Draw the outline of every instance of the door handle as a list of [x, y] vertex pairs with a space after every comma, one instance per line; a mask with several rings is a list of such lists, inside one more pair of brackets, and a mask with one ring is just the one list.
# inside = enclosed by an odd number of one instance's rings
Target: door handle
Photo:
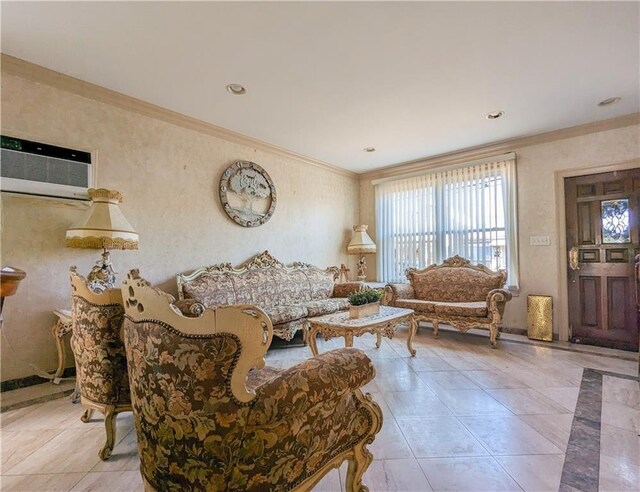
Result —
[[580, 269], [578, 258], [578, 251], [579, 253], [578, 247], [573, 246], [569, 251], [569, 267], [573, 270], [575, 271]]

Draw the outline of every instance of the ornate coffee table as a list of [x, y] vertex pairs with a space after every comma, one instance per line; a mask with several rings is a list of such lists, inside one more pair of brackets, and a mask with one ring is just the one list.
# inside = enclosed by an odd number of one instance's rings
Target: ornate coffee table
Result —
[[321, 333], [325, 340], [338, 336], [345, 337], [345, 347], [353, 347], [353, 338], [369, 332], [377, 336], [376, 348], [380, 348], [382, 335], [392, 340], [398, 324], [406, 321], [409, 325], [409, 334], [407, 340], [407, 347], [411, 356], [415, 356], [416, 351], [412, 346], [413, 338], [416, 332], [417, 325], [413, 317], [414, 310], [387, 306], [381, 306], [379, 314], [369, 316], [358, 319], [350, 319], [348, 311], [344, 311], [307, 319], [306, 328], [307, 332], [306, 337], [308, 341], [313, 355], [318, 355], [316, 339], [317, 334]]

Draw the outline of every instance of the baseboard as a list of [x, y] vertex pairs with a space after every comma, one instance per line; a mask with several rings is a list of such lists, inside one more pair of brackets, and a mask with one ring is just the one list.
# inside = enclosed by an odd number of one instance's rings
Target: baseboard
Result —
[[[40, 384], [49, 380], [36, 375], [29, 376], [0, 382], [0, 392], [11, 391], [17, 389], [35, 385]], [[65, 369], [62, 376], [63, 378], [74, 377], [76, 373], [75, 367], [70, 367]]]

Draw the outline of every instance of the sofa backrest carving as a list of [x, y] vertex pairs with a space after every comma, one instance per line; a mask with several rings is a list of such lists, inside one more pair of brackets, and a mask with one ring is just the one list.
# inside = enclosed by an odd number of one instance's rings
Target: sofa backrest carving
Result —
[[490, 290], [502, 288], [505, 284], [507, 279], [507, 273], [504, 269], [495, 272], [482, 265], [471, 265], [469, 261], [457, 255], [446, 260], [440, 265], [433, 264], [423, 269], [408, 268], [406, 272], [407, 277], [415, 291], [416, 298], [421, 299], [442, 302], [462, 302], [485, 301]]
[[332, 296], [335, 282], [339, 276], [338, 267], [332, 267], [322, 270], [309, 264], [297, 262], [290, 266], [283, 265], [266, 251], [249, 260], [239, 267], [235, 268], [229, 263], [223, 263], [199, 269], [188, 275], [177, 274], [178, 295], [180, 299], [196, 299], [207, 307], [238, 304], [251, 304], [263, 308], [272, 306], [298, 304], [307, 301], [326, 299]]

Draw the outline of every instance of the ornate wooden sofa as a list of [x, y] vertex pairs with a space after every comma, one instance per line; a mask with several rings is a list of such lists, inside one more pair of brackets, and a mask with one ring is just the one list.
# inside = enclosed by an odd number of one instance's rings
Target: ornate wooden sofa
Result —
[[366, 490], [360, 481], [373, 457], [366, 448], [381, 428], [382, 414], [379, 406], [359, 389], [376, 376], [371, 360], [360, 350], [349, 348], [333, 350], [284, 370], [266, 367], [264, 357], [273, 336], [271, 321], [261, 309], [247, 305], [225, 306], [206, 310], [198, 317], [185, 317], [172, 303], [173, 297], [152, 287], [133, 269], [123, 283], [122, 291], [125, 307], [124, 338], [129, 367], [129, 376], [141, 471], [147, 491], [273, 491], [310, 490], [330, 470], [348, 459], [347, 492]]
[[464, 332], [472, 328], [481, 328], [488, 329], [490, 333], [490, 342], [493, 348], [499, 335], [499, 329], [505, 306], [512, 297], [510, 292], [502, 288], [506, 284], [507, 274], [505, 270], [493, 271], [482, 265], [471, 265], [469, 261], [457, 255], [444, 261], [442, 265], [432, 265], [424, 269], [409, 268], [406, 272], [410, 284], [388, 284], [385, 288], [385, 300], [388, 305], [413, 309], [415, 313], [414, 317], [417, 322], [422, 321], [432, 322], [435, 337], [438, 335], [439, 323], [448, 324]]
[[323, 270], [305, 263], [297, 262], [290, 266], [286, 266], [266, 252], [255, 256], [237, 268], [232, 267], [230, 263], [223, 263], [199, 269], [188, 275], [178, 274], [177, 281], [179, 301], [175, 304], [184, 312], [196, 315], [206, 308], [238, 304], [251, 304], [259, 307], [267, 313], [273, 325], [274, 335], [286, 340], [292, 340], [297, 330], [302, 329], [307, 317], [320, 316], [349, 308], [348, 294], [362, 287], [362, 282], [355, 282], [339, 284], [335, 283], [339, 276], [339, 270], [336, 266]]

